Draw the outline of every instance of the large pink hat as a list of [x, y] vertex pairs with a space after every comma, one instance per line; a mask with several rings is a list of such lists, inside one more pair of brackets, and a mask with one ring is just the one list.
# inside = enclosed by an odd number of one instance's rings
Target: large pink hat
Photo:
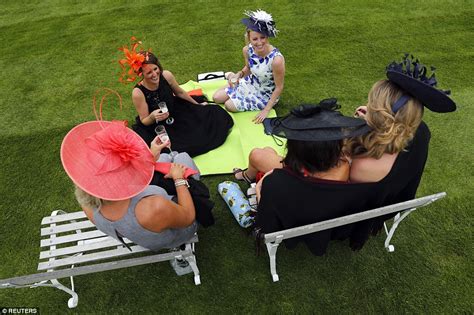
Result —
[[121, 200], [130, 198], [142, 192], [151, 181], [155, 168], [154, 156], [144, 141], [134, 132], [121, 123], [104, 121], [89, 121], [76, 126], [64, 137], [61, 148], [61, 161], [66, 172], [75, 184], [90, 195], [107, 200]]
[[[144, 190], [152, 180], [155, 170], [164, 174], [168, 174], [172, 163], [155, 162], [155, 158], [145, 142], [140, 136], [126, 126], [125, 121], [104, 121], [102, 115], [102, 106], [106, 97], [111, 94], [116, 94], [122, 109], [121, 97], [116, 91], [106, 88], [101, 88], [96, 91], [93, 98], [93, 109], [97, 120], [80, 124], [70, 130], [63, 140], [60, 151], [62, 164], [67, 174], [76, 185], [89, 194], [105, 200], [124, 200], [135, 196]], [[198, 171], [187, 167], [184, 174], [185, 178], [198, 173]], [[96, 101], [97, 95], [102, 92], [106, 92], [101, 98], [98, 112]]]

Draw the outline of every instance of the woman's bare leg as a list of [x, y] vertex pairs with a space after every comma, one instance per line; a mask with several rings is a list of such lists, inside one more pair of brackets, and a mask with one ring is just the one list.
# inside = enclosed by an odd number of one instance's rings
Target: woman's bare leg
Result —
[[215, 92], [213, 96], [213, 100], [214, 102], [224, 104], [226, 110], [230, 112], [238, 112], [237, 108], [235, 106], [225, 91], [225, 88], [221, 88]]
[[[282, 168], [282, 163], [283, 157], [279, 156], [273, 148], [269, 147], [263, 148], [256, 148], [252, 150], [249, 156], [249, 161], [248, 168], [245, 172], [245, 175], [251, 180], [255, 179], [257, 172], [261, 172], [265, 173], [273, 169], [278, 168]], [[235, 178], [239, 180], [243, 178], [243, 174], [241, 173], [235, 174]]]
[[214, 102], [218, 103], [223, 104], [229, 99], [229, 97], [225, 91], [225, 88], [221, 88], [214, 93], [213, 97], [212, 97]]
[[233, 100], [228, 99], [224, 104], [226, 110], [230, 112], [238, 112], [238, 110], [237, 109], [232, 101]]
[[249, 169], [251, 173], [250, 175], [257, 172], [261, 172], [265, 173], [273, 169], [278, 168], [282, 168], [283, 166], [282, 162], [283, 158], [271, 147], [266, 147], [262, 149], [257, 148], [252, 150], [249, 156]]

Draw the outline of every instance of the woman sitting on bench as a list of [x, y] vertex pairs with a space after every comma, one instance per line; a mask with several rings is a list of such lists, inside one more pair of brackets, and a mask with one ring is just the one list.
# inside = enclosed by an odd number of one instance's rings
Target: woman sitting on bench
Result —
[[[259, 202], [256, 218], [256, 226], [262, 233], [268, 233], [334, 218], [366, 209], [366, 202], [371, 191], [363, 185], [349, 185], [349, 164], [343, 151], [343, 145], [344, 139], [361, 135], [369, 131], [365, 121], [355, 118], [343, 116], [340, 112], [336, 111], [337, 105], [335, 100], [326, 100], [317, 105], [304, 105], [291, 111], [288, 116], [264, 120], [265, 132], [280, 137], [287, 138], [287, 153], [283, 160], [284, 168], [276, 168], [257, 183], [257, 194]], [[325, 252], [328, 242], [331, 238], [331, 230], [303, 236], [303, 238], [312, 252], [317, 255], [321, 255]], [[294, 247], [298, 241], [298, 237], [284, 242], [290, 247]]]
[[373, 131], [349, 141], [349, 150], [352, 154], [353, 160], [350, 177], [352, 182], [377, 182], [381, 186], [385, 185], [386, 189], [381, 189], [386, 196], [382, 205], [395, 203], [413, 199], [420, 181], [427, 158], [430, 135], [428, 127], [422, 120], [424, 106], [432, 111], [441, 113], [454, 111], [456, 106], [452, 99], [448, 97], [448, 92], [437, 89], [434, 73], [429, 78], [425, 66], [405, 55], [401, 63], [392, 62], [387, 68], [386, 74], [389, 79], [376, 82], [369, 93], [367, 105], [357, 108], [355, 115], [365, 119]]
[[[357, 108], [355, 115], [366, 120], [372, 131], [349, 141], [348, 149], [352, 154], [352, 164], [350, 176], [351, 181], [361, 183], [376, 182], [378, 191], [378, 207], [414, 199], [419, 185], [427, 158], [430, 138], [431, 134], [428, 127], [422, 120], [424, 106], [432, 111], [441, 113], [454, 111], [456, 107], [455, 103], [448, 97], [449, 91], [437, 90], [434, 72], [429, 78], [425, 66], [405, 55], [400, 63], [392, 62], [386, 69], [387, 80], [381, 80], [375, 83], [369, 93], [367, 105]], [[392, 216], [387, 216], [365, 223], [367, 229], [374, 233], [378, 232], [383, 226], [383, 222]]]
[[372, 129], [370, 133], [357, 138], [350, 142], [353, 155], [353, 164], [351, 170], [351, 180], [355, 182], [378, 182], [388, 175], [399, 156], [404, 154], [413, 142], [427, 148], [425, 153], [418, 157], [424, 166], [430, 135], [428, 127], [422, 120], [424, 106], [435, 112], [450, 112], [456, 110], [456, 105], [448, 96], [446, 92], [436, 89], [436, 81], [433, 73], [429, 79], [426, 75], [426, 67], [416, 61], [412, 60], [406, 55], [400, 64], [394, 62], [387, 67], [387, 74], [388, 80], [381, 80], [375, 83], [369, 93], [367, 105], [358, 107], [354, 115], [363, 118]]
[[[248, 160], [248, 168], [246, 169], [234, 168], [233, 171], [235, 179], [247, 182], [249, 184], [256, 181], [258, 182], [263, 174], [271, 171], [276, 168], [280, 168], [284, 167], [286, 158], [282, 157], [271, 147], [266, 147], [264, 148], [255, 148], [250, 152]], [[335, 98], [322, 100], [319, 104], [319, 108], [333, 108], [338, 107], [337, 100]], [[312, 146], [318, 146], [321, 144], [316, 142], [305, 148], [298, 145], [297, 150], [308, 150], [308, 154], [318, 153], [318, 151], [324, 150], [324, 147], [318, 148]], [[349, 157], [346, 153], [340, 163], [344, 164], [339, 171], [341, 175], [347, 172], [347, 177], [349, 174]], [[270, 134], [271, 132], [269, 125], [271, 121], [279, 121], [268, 119], [264, 121], [265, 133]], [[301, 106], [299, 109], [294, 109], [291, 113], [295, 112], [296, 116], [294, 117], [302, 117], [296, 112], [302, 108]], [[345, 175], [336, 177], [340, 179], [347, 180]], [[295, 146], [294, 142], [289, 142], [288, 146]], [[319, 152], [325, 159], [324, 152]], [[316, 157], [312, 157], [314, 162]], [[330, 171], [334, 172], [335, 170]]]
[[150, 149], [137, 134], [122, 124], [105, 121], [93, 121], [81, 124], [72, 129], [64, 138], [61, 149], [61, 158], [64, 169], [76, 186], [76, 196], [82, 208], [88, 217], [101, 231], [123, 243], [123, 238], [127, 238], [135, 243], [151, 250], [157, 251], [163, 248], [173, 248], [184, 244], [194, 236], [197, 226], [195, 219], [195, 207], [189, 191], [186, 175], [198, 173], [188, 168], [194, 165], [189, 157], [189, 165], [172, 164], [168, 173], [165, 177], [173, 179], [177, 194], [176, 199], [166, 193], [163, 188], [150, 185], [155, 169], [155, 163], [161, 150], [170, 143], [161, 143], [158, 137], [153, 140]]

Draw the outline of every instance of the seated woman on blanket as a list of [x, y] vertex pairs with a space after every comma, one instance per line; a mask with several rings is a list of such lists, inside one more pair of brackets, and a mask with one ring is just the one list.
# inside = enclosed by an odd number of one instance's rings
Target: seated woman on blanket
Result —
[[138, 76], [141, 80], [134, 88], [132, 92], [132, 101], [138, 113], [135, 123], [132, 127], [149, 145], [156, 136], [155, 128], [160, 125], [164, 125], [171, 140], [173, 151], [186, 152], [191, 156], [200, 155], [220, 146], [224, 143], [233, 125], [233, 121], [229, 114], [221, 107], [217, 105], [195, 106], [204, 105], [208, 103], [199, 103], [186, 93], [179, 85], [171, 72], [163, 69], [157, 57], [149, 51], [137, 51], [140, 43], [135, 41], [131, 49], [123, 48], [126, 58], [119, 61], [124, 69], [130, 68], [122, 74], [122, 81], [127, 77], [126, 81], [134, 81]]
[[[340, 112], [335, 110], [337, 105], [335, 101], [325, 101], [318, 105], [304, 105], [294, 110], [286, 117], [268, 119], [264, 121], [265, 132], [280, 137], [287, 138], [287, 154], [282, 160], [283, 168], [276, 168], [271, 172], [267, 173], [257, 184], [257, 197], [259, 201], [256, 219], [256, 225], [263, 234], [325, 220], [364, 210], [371, 190], [364, 187], [353, 187], [348, 183], [349, 177], [349, 164], [343, 151], [344, 139], [361, 135], [370, 130], [364, 121], [356, 118], [343, 116]], [[323, 254], [331, 237], [331, 231], [325, 231], [312, 235], [308, 235], [303, 238], [312, 252], [317, 255]], [[290, 247], [295, 246], [298, 239], [294, 239], [287, 242]]]
[[197, 230], [196, 211], [185, 177], [192, 173], [197, 173], [190, 157], [182, 155], [179, 160], [184, 164], [172, 164], [166, 177], [172, 179], [176, 188], [176, 196], [171, 196], [161, 187], [149, 185], [154, 174], [156, 160], [160, 156], [160, 151], [170, 143], [161, 143], [157, 136], [153, 141], [150, 149], [136, 133], [119, 123], [104, 121], [89, 121], [76, 126], [65, 136], [61, 148], [61, 158], [64, 169], [76, 186], [76, 197], [87, 216], [102, 232], [122, 242], [125, 237], [137, 244], [154, 251], [166, 248], [172, 248], [182, 245], [191, 239]]
[[253, 120], [256, 123], [261, 123], [268, 115], [271, 109], [276, 105], [283, 90], [285, 71], [285, 64], [283, 56], [278, 49], [271, 45], [269, 41], [269, 37], [275, 37], [277, 32], [272, 16], [266, 12], [261, 10], [251, 12], [245, 12], [248, 18], [242, 19], [242, 23], [247, 26], [245, 37], [248, 45], [243, 48], [243, 53], [245, 64], [242, 70], [235, 74], [231, 72], [226, 74], [229, 82], [229, 87], [223, 88], [215, 92], [213, 96], [213, 100], [218, 103], [224, 103], [226, 109], [231, 112], [260, 110]]

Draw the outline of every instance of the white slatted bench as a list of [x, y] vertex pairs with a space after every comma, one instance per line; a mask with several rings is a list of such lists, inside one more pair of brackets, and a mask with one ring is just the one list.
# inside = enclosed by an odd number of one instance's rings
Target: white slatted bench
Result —
[[[178, 259], [187, 259], [194, 273], [194, 281], [196, 285], [200, 285], [200, 276], [194, 253], [194, 246], [198, 241], [197, 233], [185, 246], [186, 249], [163, 253], [156, 253], [137, 245], [125, 238], [123, 239], [130, 249], [125, 246], [120, 242], [96, 229], [95, 225], [89, 221], [83, 211], [68, 213], [61, 210], [56, 210], [49, 216], [42, 219], [41, 226], [41, 240], [40, 245], [41, 249], [38, 266], [39, 273], [0, 280], [0, 288], [45, 287], [54, 287], [68, 293], [72, 296], [68, 301], [69, 308], [77, 307], [78, 301], [78, 295], [74, 290], [74, 283], [73, 276], [81, 275], [122, 268]], [[71, 289], [59, 282], [58, 279], [70, 277]]]
[[276, 271], [276, 253], [279, 245], [283, 240], [300, 236], [337, 227], [397, 212], [390, 230], [384, 222], [385, 231], [387, 235], [384, 245], [389, 252], [393, 252], [395, 250], [394, 246], [389, 243], [400, 222], [416, 209], [427, 205], [446, 196], [445, 192], [440, 193], [418, 198], [404, 202], [395, 204], [345, 216], [302, 226], [265, 234], [262, 236], [268, 252], [270, 265], [270, 271], [272, 276], [273, 282], [279, 281], [279, 277]]

